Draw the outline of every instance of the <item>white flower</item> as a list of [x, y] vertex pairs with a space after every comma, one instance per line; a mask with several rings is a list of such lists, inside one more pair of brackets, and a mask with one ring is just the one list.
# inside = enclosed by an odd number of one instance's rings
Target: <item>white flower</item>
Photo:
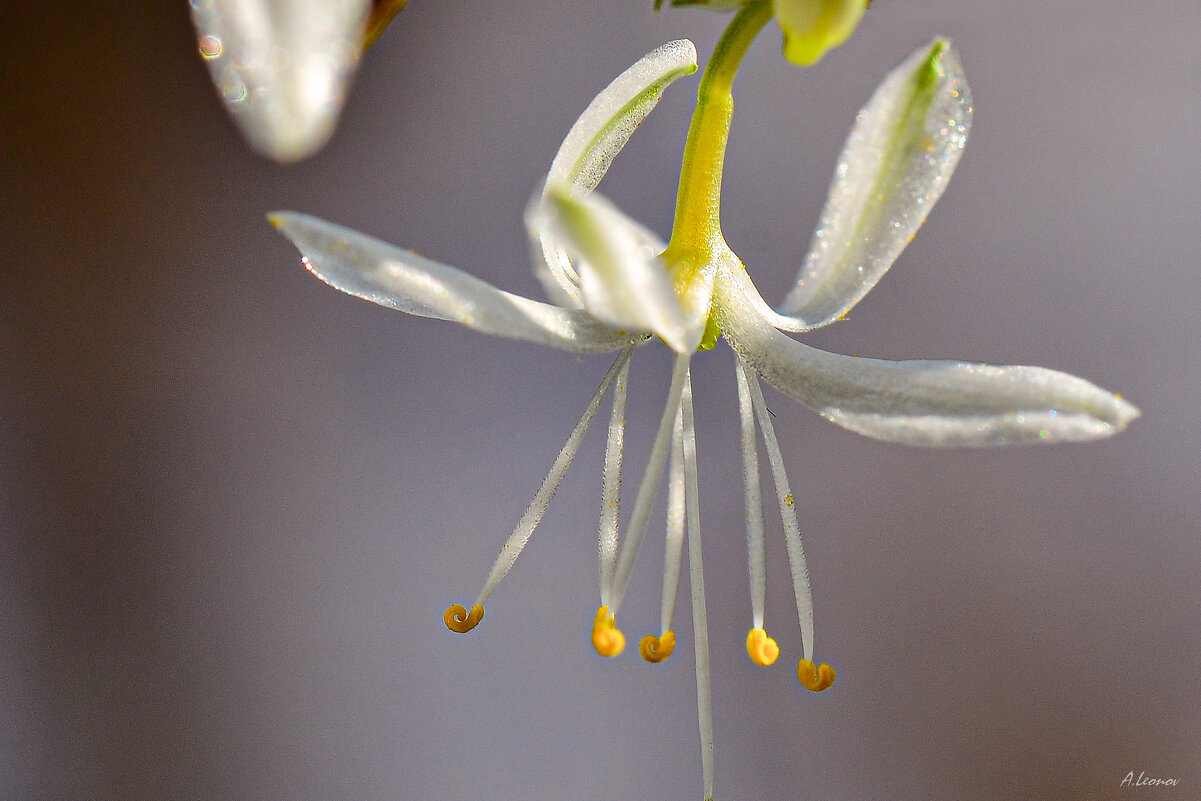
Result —
[[[757, 432], [763, 440], [783, 521], [805, 655], [798, 665], [798, 679], [813, 691], [827, 688], [835, 677], [828, 665], [814, 666], [811, 592], [791, 490], [756, 375], [842, 426], [877, 439], [932, 446], [1085, 440], [1110, 436], [1139, 414], [1132, 405], [1084, 380], [1044, 368], [947, 361], [888, 361], [837, 355], [806, 347], [780, 331], [804, 331], [836, 321], [866, 294], [897, 258], [941, 194], [965, 144], [971, 116], [970, 96], [954, 51], [941, 39], [915, 52], [887, 77], [857, 119], [838, 163], [829, 199], [796, 284], [778, 312], [766, 305], [720, 234], [716, 205], [729, 117], [705, 117], [730, 87], [704, 81], [689, 140], [672, 243], [667, 245], [591, 191], [669, 82], [696, 69], [691, 42], [675, 41], [648, 54], [598, 95], [568, 133], [527, 216], [543, 279], [557, 302], [554, 306], [509, 294], [457, 270], [328, 222], [288, 211], [271, 215], [272, 222], [297, 245], [310, 272], [345, 292], [416, 315], [455, 321], [485, 333], [527, 340], [574, 352], [620, 352], [509, 540], [470, 611], [458, 605], [446, 610], [449, 628], [466, 632], [482, 619], [484, 603], [514, 562], [536, 527], [607, 393], [613, 389], [600, 521], [601, 603], [593, 624], [593, 643], [604, 656], [620, 654], [625, 642], [615, 620], [662, 473], [670, 455], [664, 591], [659, 633], [644, 638], [639, 650], [651, 662], [668, 657], [676, 639], [671, 626], [685, 531], [688, 540], [706, 795], [712, 792], [712, 751], [706, 630], [689, 360], [722, 335], [735, 350], [742, 430], [752, 611], [747, 653], [762, 666], [774, 662], [780, 648], [764, 631], [764, 565]], [[658, 337], [678, 353], [660, 425], [622, 538], [618, 522], [628, 360], [633, 347]], [[746, 44], [758, 29], [746, 28], [730, 37]], [[718, 45], [723, 58], [740, 59], [742, 53]], [[710, 201], [690, 202], [695, 187]]]
[[327, 143], [336, 126], [346, 92], [362, 53], [404, 5], [406, 0], [275, 0], [192, 0], [192, 17], [197, 29], [200, 55], [206, 60], [220, 96], [251, 145], [259, 152], [281, 162], [297, 161], [312, 155]]

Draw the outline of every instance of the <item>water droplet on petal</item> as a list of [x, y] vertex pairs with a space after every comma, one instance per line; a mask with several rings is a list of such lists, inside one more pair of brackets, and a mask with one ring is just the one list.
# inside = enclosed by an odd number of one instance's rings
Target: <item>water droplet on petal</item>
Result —
[[211, 36], [204, 36], [199, 39], [199, 51], [201, 56], [206, 59], [213, 59], [218, 58], [223, 54], [224, 50], [223, 43], [219, 37]]

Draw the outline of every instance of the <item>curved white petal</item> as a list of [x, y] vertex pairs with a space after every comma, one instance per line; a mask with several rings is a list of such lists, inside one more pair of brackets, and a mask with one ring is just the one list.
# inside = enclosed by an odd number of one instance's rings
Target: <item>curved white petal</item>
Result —
[[772, 385], [813, 408], [833, 422], [869, 437], [908, 444], [929, 446], [986, 445], [1023, 442], [1087, 440], [1111, 436], [1140, 414], [1130, 403], [1082, 379], [1042, 367], [1004, 366], [948, 361], [889, 361], [837, 355], [808, 347], [777, 331], [746, 298], [726, 272], [718, 278], [716, 313], [724, 335], [739, 354]]
[[888, 75], [859, 115], [840, 156], [824, 210], [796, 284], [779, 309], [793, 318], [786, 330], [802, 330], [830, 323], [844, 314], [862, 298], [887, 271], [916, 232], [943, 191], [964, 149], [972, 113], [970, 94], [956, 52], [946, 40], [940, 39], [916, 51]]
[[314, 154], [330, 139], [342, 107], [344, 95], [359, 60], [371, 0], [207, 0], [192, 3], [192, 14], [199, 38], [199, 48], [223, 101], [254, 149], [280, 162], [296, 161]]
[[[586, 193], [594, 189], [606, 173], [613, 159], [624, 146], [637, 127], [657, 104], [666, 86], [678, 78], [696, 71], [697, 59], [694, 45], [689, 40], [678, 40], [663, 45], [645, 56], [625, 71], [596, 96], [570, 129], [552, 162], [543, 191], [555, 186], [567, 185]], [[531, 227], [531, 236], [535, 239], [539, 274], [553, 296], [561, 296], [578, 304], [582, 302], [578, 278], [563, 248], [543, 231]]]
[[457, 322], [484, 333], [518, 339], [576, 352], [612, 351], [630, 343], [632, 337], [613, 330], [582, 310], [565, 309], [510, 294], [458, 270], [385, 243], [358, 232], [307, 215], [291, 212], [276, 212], [268, 219], [298, 247], [310, 272], [332, 286], [347, 293], [410, 314]]
[[678, 352], [685, 353], [695, 349], [704, 330], [710, 295], [706, 293], [703, 305], [686, 309], [679, 298], [665, 265], [657, 257], [665, 246], [655, 235], [625, 215], [598, 194], [580, 195], [560, 188], [549, 191], [544, 200], [530, 212], [537, 226], [561, 243], [578, 266], [581, 296], [587, 312], [615, 327], [656, 333]]

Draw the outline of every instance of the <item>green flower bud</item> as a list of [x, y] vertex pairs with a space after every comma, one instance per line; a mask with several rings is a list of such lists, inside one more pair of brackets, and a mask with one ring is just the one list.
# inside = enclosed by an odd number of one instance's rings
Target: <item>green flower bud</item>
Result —
[[853, 33], [870, 0], [773, 0], [775, 16], [784, 36], [784, 55], [790, 61], [800, 66], [809, 66], [818, 62], [827, 51], [843, 43]]

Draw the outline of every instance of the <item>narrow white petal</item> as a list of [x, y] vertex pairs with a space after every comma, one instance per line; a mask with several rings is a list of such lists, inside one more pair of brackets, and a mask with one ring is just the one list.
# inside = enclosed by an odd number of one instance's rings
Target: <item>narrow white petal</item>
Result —
[[687, 379], [690, 354], [681, 354], [676, 357], [671, 383], [661, 419], [629, 520], [616, 567], [611, 595], [610, 613], [616, 615], [623, 599], [633, 565], [658, 488], [666, 461], [670, 435]]
[[796, 513], [794, 496], [787, 477], [780, 447], [757, 378], [749, 378], [740, 358], [738, 363], [739, 373], [747, 386], [763, 437], [776, 491], [785, 538], [805, 658], [812, 661], [814, 650], [814, 617], [811, 587], [799, 524]]
[[1119, 431], [1140, 414], [1130, 403], [1080, 378], [1040, 367], [991, 365], [950, 361], [890, 361], [836, 355], [808, 347], [775, 330], [747, 299], [728, 272], [718, 280], [717, 316], [724, 335], [749, 365], [775, 387], [810, 406], [835, 423], [871, 437], [913, 445], [942, 446], [1090, 440], [1109, 436]]
[[484, 333], [518, 339], [576, 352], [594, 352], [619, 349], [629, 343], [632, 336], [613, 330], [582, 310], [565, 309], [520, 297], [496, 288], [461, 271], [382, 242], [364, 234], [304, 214], [281, 212], [270, 215], [270, 221], [298, 247], [309, 270], [321, 280], [347, 293], [410, 314], [457, 322]]
[[916, 51], [887, 77], [858, 116], [839, 160], [824, 211], [796, 283], [780, 310], [796, 319], [787, 330], [801, 330], [833, 322], [855, 305], [882, 277], [914, 235], [942, 193], [962, 153], [972, 119], [971, 97], [956, 52], [946, 40], [939, 39]]
[[208, 0], [192, 3], [192, 15], [198, 34], [200, 52], [207, 62], [219, 94], [252, 147], [278, 161], [289, 162], [308, 157], [321, 148], [333, 132], [361, 52], [370, 0]]
[[565, 474], [571, 465], [587, 430], [595, 416], [604, 395], [620, 372], [627, 366], [632, 346], [627, 346], [608, 370], [536, 493], [513, 531], [504, 544], [474, 604], [482, 606], [515, 563], [544, 515]]
[[[566, 186], [585, 193], [592, 191], [604, 176], [613, 160], [643, 120], [658, 103], [666, 86], [678, 78], [693, 73], [697, 68], [695, 47], [689, 40], [679, 40], [663, 45], [642, 58], [619, 76], [593, 100], [569, 130], [552, 163], [543, 189]], [[578, 277], [560, 243], [548, 232], [532, 227], [531, 232], [536, 244], [536, 261], [541, 262], [539, 274], [548, 273], [548, 290], [580, 301]]]
[[760, 483], [756, 430], [748, 380], [740, 360], [736, 363], [736, 374], [741, 427], [747, 533], [748, 567], [752, 608], [753, 628], [764, 628], [765, 591], [766, 584], [765, 563], [764, 528]]
[[687, 521], [691, 587], [698, 708], [698, 722], [701, 748], [704, 800], [713, 801], [714, 753], [710, 660], [700, 527], [698, 474], [696, 458], [695, 425], [690, 381], [686, 381], [680, 402], [682, 411], [684, 464], [685, 468]]
[[621, 476], [624, 446], [625, 412], [628, 389], [629, 363], [627, 359], [616, 381], [607, 439], [602, 485], [602, 508], [599, 526], [598, 541], [601, 605], [608, 607], [616, 562], [619, 533]]
[[577, 262], [583, 306], [595, 317], [613, 327], [636, 331], [652, 331], [681, 353], [695, 349], [703, 333], [710, 294], [706, 294], [703, 309], [697, 303], [686, 309], [678, 295], [664, 263], [657, 258], [665, 246], [652, 233], [625, 215], [598, 194], [580, 195], [562, 189], [550, 191], [533, 216], [538, 226], [552, 232]]

